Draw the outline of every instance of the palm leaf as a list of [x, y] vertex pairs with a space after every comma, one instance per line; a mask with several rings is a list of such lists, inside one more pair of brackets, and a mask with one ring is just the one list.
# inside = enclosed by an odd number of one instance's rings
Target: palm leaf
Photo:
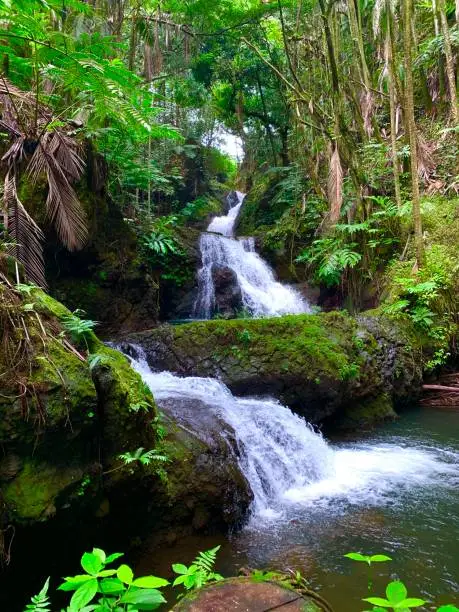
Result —
[[28, 172], [34, 182], [38, 181], [42, 176], [46, 176], [48, 185], [48, 195], [46, 201], [47, 214], [54, 225], [59, 238], [70, 251], [81, 249], [87, 240], [87, 232], [86, 217], [78, 198], [70, 183], [68, 178], [73, 179], [80, 178], [83, 163], [74, 149], [70, 144], [70, 139], [66, 140], [63, 136], [58, 136], [54, 132], [44, 134], [39, 143], [29, 163]]
[[4, 202], [7, 213], [7, 226], [8, 232], [13, 241], [12, 245], [8, 247], [7, 252], [18, 260], [23, 266], [29, 280], [42, 287], [46, 288], [46, 282], [44, 272], [43, 245], [44, 236], [41, 230], [26, 210], [18, 197], [15, 178], [9, 170], [5, 178], [4, 185]]

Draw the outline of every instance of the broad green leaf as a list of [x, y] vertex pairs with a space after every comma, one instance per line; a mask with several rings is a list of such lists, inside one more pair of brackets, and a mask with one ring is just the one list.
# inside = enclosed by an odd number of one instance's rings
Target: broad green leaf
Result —
[[443, 606], [442, 606], [439, 608], [438, 608], [437, 612], [459, 612], [459, 608], [458, 608], [453, 604], [447, 604]]
[[98, 577], [107, 577], [112, 576], [116, 574], [116, 570], [102, 570], [102, 571], [98, 573]]
[[114, 561], [123, 556], [124, 556], [124, 553], [113, 553], [106, 558], [105, 563], [106, 565], [113, 562]]
[[137, 587], [155, 589], [160, 588], [169, 584], [167, 580], [153, 576], [145, 576], [134, 580], [132, 584]]
[[103, 565], [104, 564], [106, 560], [106, 556], [105, 552], [101, 549], [97, 548], [93, 548], [92, 553], [98, 557], [101, 561]]
[[123, 596], [120, 601], [123, 603], [135, 604], [137, 608], [141, 609], [142, 603], [150, 606], [153, 604], [158, 604], [158, 606], [166, 601], [161, 592], [155, 589], [140, 589], [135, 591], [130, 591]]
[[408, 608], [418, 607], [423, 605], [427, 602], [419, 598], [406, 598], [393, 607], [397, 609], [402, 608]]
[[370, 558], [371, 562], [381, 562], [392, 561], [392, 558], [388, 556], [380, 554], [376, 555], [372, 555]]
[[357, 561], [365, 562], [369, 563], [370, 557], [366, 555], [364, 555], [360, 553], [348, 553], [343, 556], [352, 560]]
[[107, 578], [100, 581], [99, 586], [99, 591], [104, 594], [109, 595], [121, 594], [126, 588], [122, 582], [116, 578]]
[[93, 579], [93, 577], [89, 575], [85, 574], [86, 575], [79, 575], [65, 578], [65, 582], [61, 584], [58, 588], [58, 590], [65, 591], [72, 591], [77, 590], [82, 583]]
[[188, 567], [182, 564], [173, 564], [172, 567], [173, 571], [178, 574], [186, 574], [188, 571]]
[[81, 565], [86, 572], [94, 576], [101, 570], [103, 566], [102, 562], [98, 556], [92, 553], [84, 553], [81, 560]]
[[399, 581], [393, 581], [387, 585], [386, 590], [386, 596], [388, 600], [392, 603], [397, 603], [401, 602], [406, 598], [407, 594], [407, 590], [403, 582]]
[[98, 583], [96, 579], [94, 579], [89, 581], [82, 583], [75, 593], [74, 593], [70, 602], [70, 610], [75, 612], [79, 611], [82, 607], [86, 606], [93, 598], [96, 594], [98, 589]]
[[371, 598], [366, 598], [362, 600], [377, 606], [379, 606], [385, 608], [391, 608], [393, 604], [389, 601], [385, 599], [377, 597], [369, 597]]
[[124, 564], [118, 568], [117, 573], [117, 577], [123, 582], [127, 584], [131, 584], [133, 579], [133, 573], [130, 567]]
[[180, 584], [183, 584], [187, 577], [187, 575], [180, 575], [174, 580], [173, 585], [174, 586], [176, 586]]

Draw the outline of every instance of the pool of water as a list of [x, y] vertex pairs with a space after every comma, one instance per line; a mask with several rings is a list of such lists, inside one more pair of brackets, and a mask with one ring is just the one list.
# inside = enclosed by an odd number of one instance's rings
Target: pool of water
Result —
[[392, 563], [373, 565], [373, 595], [383, 595], [386, 583], [393, 578], [402, 578], [412, 596], [420, 596], [437, 605], [448, 602], [459, 604], [459, 411], [419, 409], [405, 413], [397, 422], [390, 423], [370, 434], [353, 438], [332, 440], [336, 466], [334, 474], [312, 485], [294, 488], [286, 492], [282, 509], [255, 516], [243, 530], [230, 536], [190, 537], [158, 550], [147, 545], [137, 568], [138, 572], [170, 576], [170, 563], [175, 562], [189, 563], [198, 551], [222, 544], [217, 567], [222, 574], [233, 575], [242, 567], [300, 571], [316, 589], [329, 600], [337, 612], [358, 612], [364, 608], [361, 598], [367, 596], [367, 567], [342, 557], [347, 552], [358, 551], [370, 554], [383, 553], [393, 557]]

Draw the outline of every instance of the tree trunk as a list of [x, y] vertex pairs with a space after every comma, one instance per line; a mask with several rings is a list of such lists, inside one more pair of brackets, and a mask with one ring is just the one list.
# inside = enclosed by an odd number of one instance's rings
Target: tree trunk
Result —
[[414, 108], [414, 103], [412, 53], [412, 32], [411, 28], [412, 10], [412, 0], [403, 0], [403, 31], [405, 62], [405, 85], [404, 108], [405, 123], [409, 141], [410, 149], [410, 160], [412, 191], [412, 210], [417, 263], [420, 268], [424, 258], [424, 249], [423, 242], [418, 171], [417, 141]]
[[393, 36], [392, 19], [392, 15], [389, 4], [389, 0], [386, 0], [386, 17], [387, 21], [386, 42], [386, 58], [388, 70], [389, 96], [390, 107], [391, 141], [391, 146], [393, 173], [394, 181], [395, 197], [397, 206], [400, 210], [402, 204], [398, 155], [397, 146], [396, 108], [397, 107], [396, 90], [394, 71], [394, 59], [392, 55], [392, 42], [391, 37]]
[[446, 14], [445, 1], [443, 0], [438, 0], [438, 4], [440, 15], [441, 28], [444, 40], [444, 50], [446, 62], [446, 68], [451, 104], [451, 115], [456, 125], [459, 123], [459, 111], [458, 107], [455, 77], [454, 63], [449, 28]]

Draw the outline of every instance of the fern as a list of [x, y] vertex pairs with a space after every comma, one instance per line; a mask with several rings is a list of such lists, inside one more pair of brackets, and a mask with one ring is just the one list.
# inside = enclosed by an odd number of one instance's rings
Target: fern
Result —
[[168, 462], [168, 457], [160, 453], [157, 449], [153, 449], [145, 452], [145, 448], [141, 447], [133, 452], [127, 452], [118, 456], [123, 461], [125, 465], [128, 465], [135, 462], [139, 462], [143, 465], [148, 465], [154, 461], [164, 462]]
[[24, 612], [51, 612], [51, 603], [49, 599], [48, 594], [49, 584], [50, 578], [48, 578], [45, 583], [43, 587], [39, 593], [31, 598], [31, 603], [27, 604], [25, 608]]

